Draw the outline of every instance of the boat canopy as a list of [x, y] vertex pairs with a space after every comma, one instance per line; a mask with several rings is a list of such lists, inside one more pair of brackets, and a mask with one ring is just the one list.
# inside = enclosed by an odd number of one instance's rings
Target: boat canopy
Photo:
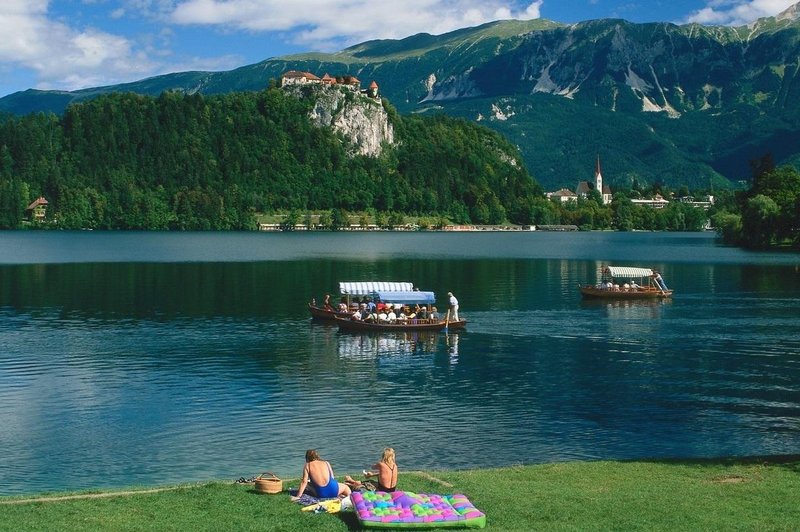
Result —
[[435, 304], [435, 296], [433, 292], [421, 291], [412, 291], [379, 291], [374, 294], [382, 301], [389, 303], [413, 304], [417, 303], [422, 304]]
[[385, 291], [388, 292], [409, 292], [413, 290], [413, 284], [409, 282], [339, 282], [340, 293], [343, 295], [370, 296], [377, 292]]
[[606, 266], [603, 270], [603, 274], [607, 274], [613, 277], [634, 277], [638, 278], [649, 277], [653, 275], [653, 270], [648, 268], [626, 267]]

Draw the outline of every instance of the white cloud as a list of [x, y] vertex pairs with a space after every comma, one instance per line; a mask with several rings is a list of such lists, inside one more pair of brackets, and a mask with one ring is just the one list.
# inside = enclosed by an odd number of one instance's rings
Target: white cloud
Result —
[[0, 62], [5, 65], [12, 64], [28, 68], [35, 71], [41, 87], [75, 88], [112, 81], [122, 75], [129, 76], [148, 72], [152, 66], [146, 59], [133, 54], [130, 41], [122, 37], [94, 29], [77, 29], [48, 17], [48, 0], [4, 0], [0, 5], [0, 55]]
[[422, 32], [438, 34], [499, 19], [530, 19], [539, 17], [543, 0], [528, 2], [496, 0], [404, 0], [394, 5], [368, 0], [296, 0], [290, 3], [283, 0], [183, 0], [178, 2], [170, 17], [174, 23], [190, 25], [212, 25], [229, 28], [262, 31], [294, 32], [293, 41], [318, 49], [325, 48], [325, 43], [350, 44], [378, 38], [399, 38]]
[[738, 26], [747, 24], [760, 18], [774, 16], [795, 4], [797, 0], [708, 0], [705, 7], [690, 14], [683, 22], [693, 22], [703, 24]]
[[[164, 73], [185, 70], [220, 70], [241, 65], [242, 57], [231, 54], [205, 58], [198, 57], [174, 58], [169, 47], [173, 36], [167, 27], [159, 33], [143, 33], [136, 36], [139, 41], [94, 27], [80, 28], [70, 24], [67, 18], [49, 12], [50, 0], [1, 0], [0, 8], [0, 71], [5, 79], [0, 84], [5, 90], [20, 90], [20, 86], [4, 85], [14, 75], [16, 83], [33, 75], [32, 85], [41, 89], [57, 89], [68, 90], [126, 82]], [[173, 0], [123, 0], [128, 9], [114, 6], [105, 11], [110, 20], [117, 21], [126, 17], [134, 11], [143, 16], [154, 18], [169, 12], [174, 6]], [[105, 0], [80, 0], [85, 6], [106, 4]]]

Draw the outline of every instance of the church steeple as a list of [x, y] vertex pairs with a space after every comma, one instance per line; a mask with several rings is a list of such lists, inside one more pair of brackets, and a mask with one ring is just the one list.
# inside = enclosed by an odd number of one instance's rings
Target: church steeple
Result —
[[595, 181], [595, 186], [597, 191], [602, 195], [603, 193], [603, 180], [601, 172], [601, 167], [599, 154], [598, 153], [596, 162]]

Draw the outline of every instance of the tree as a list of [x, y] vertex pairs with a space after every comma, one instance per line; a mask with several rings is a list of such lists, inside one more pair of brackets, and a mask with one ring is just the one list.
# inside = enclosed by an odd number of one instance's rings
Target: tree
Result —
[[769, 197], [758, 193], [756, 196], [748, 200], [742, 215], [742, 228], [743, 240], [748, 247], [761, 248], [768, 247], [774, 243], [776, 235], [776, 222], [780, 213], [780, 210], [776, 202]]
[[742, 239], [742, 218], [739, 214], [726, 211], [719, 211], [712, 216], [712, 223], [717, 232], [727, 244], [738, 244]]
[[343, 229], [349, 228], [349, 218], [346, 211], [344, 209], [336, 208], [332, 210], [332, 218], [330, 226], [330, 230], [337, 231]]
[[300, 215], [297, 210], [293, 209], [286, 215], [280, 225], [281, 231], [294, 231], [295, 227], [300, 221]]
[[318, 226], [321, 228], [334, 230], [333, 224], [333, 220], [332, 215], [330, 211], [325, 211], [321, 213], [320, 212]]

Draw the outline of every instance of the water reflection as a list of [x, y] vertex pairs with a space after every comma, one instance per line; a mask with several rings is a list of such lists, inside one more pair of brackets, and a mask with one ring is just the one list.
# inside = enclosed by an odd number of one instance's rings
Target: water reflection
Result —
[[438, 332], [428, 331], [382, 332], [370, 332], [340, 331], [337, 336], [339, 357], [345, 359], [376, 359], [380, 357], [388, 357], [406, 355], [430, 354], [436, 352], [440, 336]]
[[[0, 467], [3, 493], [167, 483], [253, 475], [268, 468], [283, 476], [298, 475], [306, 447], [318, 447], [344, 471], [358, 471], [386, 444], [396, 448], [409, 469], [482, 467], [566, 459], [709, 456], [800, 452], [800, 277], [796, 266], [742, 258], [741, 252], [714, 248], [706, 237], [658, 235], [578, 235], [472, 238], [461, 235], [406, 240], [389, 235], [365, 258], [350, 236], [222, 239], [216, 234], [205, 245], [253, 245], [270, 260], [237, 263], [229, 258], [249, 255], [250, 249], [220, 251], [217, 262], [179, 262], [140, 253], [138, 262], [0, 265]], [[304, 302], [334, 289], [340, 280], [408, 279], [439, 294], [456, 293], [470, 325], [466, 333], [346, 333], [311, 321]], [[577, 284], [591, 282], [602, 264], [640, 265], [645, 255], [677, 292], [666, 301], [584, 301]], [[171, 235], [164, 250], [186, 240]]]

